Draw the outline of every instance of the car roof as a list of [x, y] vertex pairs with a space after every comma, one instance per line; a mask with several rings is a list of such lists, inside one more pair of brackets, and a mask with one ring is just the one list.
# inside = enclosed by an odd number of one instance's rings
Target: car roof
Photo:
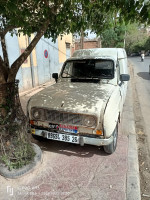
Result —
[[71, 58], [68, 60], [81, 59], [99, 59], [97, 58], [111, 59], [115, 60], [125, 58], [127, 57], [126, 54], [125, 50], [122, 48], [95, 48], [91, 49], [84, 49], [76, 50], [73, 54]]

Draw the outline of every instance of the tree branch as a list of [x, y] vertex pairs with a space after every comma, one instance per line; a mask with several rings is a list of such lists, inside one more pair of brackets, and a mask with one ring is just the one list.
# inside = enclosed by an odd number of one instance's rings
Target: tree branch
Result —
[[45, 5], [49, 7], [49, 2], [46, 0], [44, 0], [44, 3], [47, 4]]
[[1, 56], [0, 57], [0, 83], [5, 83], [7, 81], [8, 75], [8, 71], [3, 60]]
[[17, 27], [12, 26], [9, 26], [5, 27], [6, 28], [2, 31], [0, 31], [0, 36], [4, 35], [5, 36], [7, 32], [8, 32], [16, 28]]
[[1, 37], [1, 42], [3, 54], [5, 66], [6, 66], [7, 70], [9, 69], [9, 62], [8, 55], [7, 51], [6, 46], [5, 36], [3, 34]]
[[11, 66], [10, 71], [8, 78], [8, 82], [12, 82], [14, 81], [18, 71], [20, 67], [30, 54], [38, 42], [44, 34], [47, 29], [47, 28], [50, 23], [48, 19], [41, 28], [37, 34], [29, 45], [25, 50], [16, 60]]

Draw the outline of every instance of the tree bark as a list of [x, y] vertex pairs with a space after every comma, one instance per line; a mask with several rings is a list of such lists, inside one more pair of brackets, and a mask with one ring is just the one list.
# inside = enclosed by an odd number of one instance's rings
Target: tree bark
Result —
[[7, 165], [8, 168], [19, 168], [28, 163], [28, 161], [32, 160], [33, 156], [33, 150], [31, 146], [31, 142], [28, 134], [27, 131], [28, 122], [26, 116], [25, 116], [20, 103], [18, 91], [18, 83], [14, 82], [16, 83], [11, 83], [1, 84], [0, 87], [0, 161]]
[[1, 38], [2, 51], [3, 51], [4, 62], [7, 70], [9, 70], [9, 62], [7, 50], [6, 46], [5, 35], [2, 35]]
[[10, 31], [14, 29], [15, 29], [15, 27], [10, 25], [6, 27], [5, 28], [3, 31], [0, 31], [0, 37], [2, 35], [6, 35], [8, 31]]
[[5, 77], [3, 73], [3, 71], [0, 65], [0, 84], [3, 83], [5, 83], [6, 82]]
[[7, 70], [4, 62], [1, 56], [0, 57], [0, 85], [2, 83], [6, 83], [7, 81], [8, 74], [8, 70]]

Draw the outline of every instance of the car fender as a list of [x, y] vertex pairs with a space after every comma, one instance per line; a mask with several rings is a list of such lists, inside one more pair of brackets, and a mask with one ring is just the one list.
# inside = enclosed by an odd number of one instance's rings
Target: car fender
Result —
[[107, 138], [109, 138], [112, 134], [115, 128], [118, 121], [119, 116], [120, 112], [120, 103], [122, 99], [121, 96], [119, 86], [116, 86], [116, 88], [112, 94], [111, 95], [106, 105], [104, 113], [103, 126], [104, 132], [104, 136]]

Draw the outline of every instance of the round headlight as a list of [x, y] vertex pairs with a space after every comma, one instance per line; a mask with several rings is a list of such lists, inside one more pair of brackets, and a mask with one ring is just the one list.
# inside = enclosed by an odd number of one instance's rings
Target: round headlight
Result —
[[90, 116], [88, 116], [84, 118], [83, 121], [83, 125], [90, 127], [92, 127], [96, 125], [96, 121], [94, 117]]
[[32, 115], [34, 119], [40, 119], [42, 117], [42, 113], [41, 110], [36, 110], [38, 109], [34, 110], [33, 111]]

